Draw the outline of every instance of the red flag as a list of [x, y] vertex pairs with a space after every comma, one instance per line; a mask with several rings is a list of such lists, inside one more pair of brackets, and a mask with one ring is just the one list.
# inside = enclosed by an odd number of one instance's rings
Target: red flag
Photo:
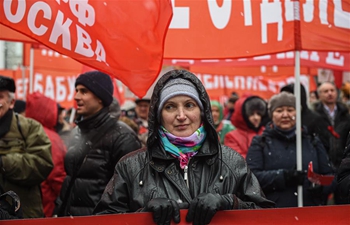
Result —
[[329, 185], [333, 182], [334, 176], [335, 175], [324, 175], [318, 174], [313, 171], [313, 166], [312, 161], [311, 161], [308, 166], [308, 172], [307, 177], [308, 175], [308, 180], [313, 183], [320, 185]]
[[50, 0], [32, 0], [18, 1], [9, 0], [0, 2], [0, 23], [18, 31], [65, 55], [75, 59], [82, 63], [106, 73], [122, 81], [134, 93], [140, 97], [144, 96], [149, 88], [156, 79], [161, 68], [165, 35], [172, 16], [172, 8], [169, 0], [135, 0], [131, 1], [119, 0], [81, 0], [77, 1], [59, 0], [54, 1]]

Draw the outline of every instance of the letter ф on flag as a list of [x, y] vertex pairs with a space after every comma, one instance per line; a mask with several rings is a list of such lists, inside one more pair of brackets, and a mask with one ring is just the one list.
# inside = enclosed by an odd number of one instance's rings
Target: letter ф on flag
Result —
[[172, 9], [170, 0], [81, 0], [20, 0], [5, 0], [0, 2], [0, 23], [24, 34], [53, 49], [82, 63], [111, 75], [120, 80], [134, 93], [139, 97], [143, 97], [149, 88], [156, 79], [161, 69], [165, 36], [172, 16]]

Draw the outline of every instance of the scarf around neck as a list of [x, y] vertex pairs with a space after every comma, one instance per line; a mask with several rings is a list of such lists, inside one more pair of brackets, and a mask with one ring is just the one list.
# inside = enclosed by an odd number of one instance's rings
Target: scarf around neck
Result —
[[183, 169], [187, 165], [190, 158], [196, 154], [202, 145], [204, 141], [206, 136], [206, 132], [202, 124], [193, 134], [187, 137], [179, 137], [174, 135], [169, 132], [162, 126], [159, 130], [159, 134], [165, 150], [175, 157], [179, 159], [180, 163], [180, 167]]

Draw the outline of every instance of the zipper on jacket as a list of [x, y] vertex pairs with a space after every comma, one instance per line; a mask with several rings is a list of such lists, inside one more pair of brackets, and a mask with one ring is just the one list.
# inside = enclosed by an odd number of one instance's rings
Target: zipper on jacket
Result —
[[187, 164], [184, 168], [184, 179], [186, 183], [188, 188], [189, 188], [188, 173], [188, 168]]

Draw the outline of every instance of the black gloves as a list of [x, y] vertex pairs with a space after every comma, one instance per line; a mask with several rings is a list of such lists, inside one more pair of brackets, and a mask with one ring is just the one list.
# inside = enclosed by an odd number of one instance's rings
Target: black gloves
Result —
[[294, 170], [284, 170], [284, 177], [286, 186], [295, 186], [302, 185], [304, 181], [306, 176], [306, 172], [302, 171]]
[[186, 218], [187, 223], [193, 221], [193, 225], [201, 225], [210, 224], [211, 220], [218, 210], [226, 210], [234, 208], [235, 199], [235, 195], [229, 194], [223, 195], [208, 193], [202, 193], [192, 200]]
[[143, 212], [152, 212], [154, 221], [157, 225], [170, 225], [172, 217], [175, 223], [180, 223], [180, 208], [177, 202], [174, 200], [169, 199], [165, 198], [156, 198], [149, 201], [146, 206], [142, 211]]

